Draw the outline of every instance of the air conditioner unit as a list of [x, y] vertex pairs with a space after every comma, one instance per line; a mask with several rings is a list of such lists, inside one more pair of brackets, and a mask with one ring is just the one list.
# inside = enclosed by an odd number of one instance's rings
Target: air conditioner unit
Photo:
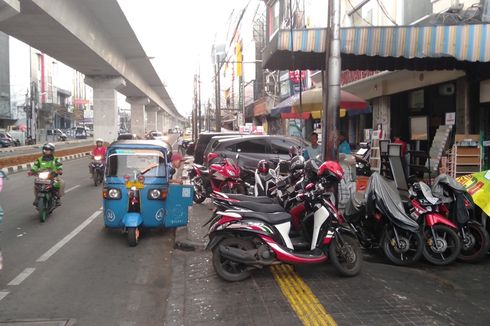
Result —
[[439, 94], [443, 96], [449, 96], [454, 94], [455, 92], [455, 85], [451, 83], [447, 83], [449, 84], [444, 84], [440, 86], [439, 87]]

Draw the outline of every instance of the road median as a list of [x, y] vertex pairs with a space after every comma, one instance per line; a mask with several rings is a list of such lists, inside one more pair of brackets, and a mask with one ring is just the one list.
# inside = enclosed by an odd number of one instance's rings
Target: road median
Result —
[[[27, 170], [31, 167], [33, 162], [41, 155], [41, 152], [33, 154], [26, 154], [13, 157], [0, 158], [0, 169], [4, 172], [8, 174], [15, 173], [19, 171]], [[73, 148], [63, 149], [56, 151], [56, 156], [62, 159], [63, 161], [82, 157], [86, 155], [93, 149], [93, 145], [82, 146]]]

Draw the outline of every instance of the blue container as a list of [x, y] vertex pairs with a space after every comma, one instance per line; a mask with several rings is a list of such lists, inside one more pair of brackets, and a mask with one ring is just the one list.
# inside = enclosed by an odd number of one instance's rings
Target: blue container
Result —
[[188, 209], [193, 203], [193, 185], [181, 185], [169, 184], [169, 190], [168, 195], [166, 203], [166, 215], [164, 225], [168, 228], [183, 226], [187, 225], [188, 221]]

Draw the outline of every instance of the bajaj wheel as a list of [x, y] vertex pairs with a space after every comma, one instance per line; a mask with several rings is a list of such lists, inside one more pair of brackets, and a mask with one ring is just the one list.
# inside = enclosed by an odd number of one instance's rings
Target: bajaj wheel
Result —
[[424, 258], [429, 262], [435, 265], [447, 265], [453, 262], [458, 256], [461, 250], [461, 242], [456, 232], [448, 226], [438, 224], [424, 230], [424, 244], [425, 242], [423, 253]]
[[483, 259], [487, 254], [489, 250], [490, 244], [490, 240], [488, 232], [484, 229], [482, 225], [478, 223], [474, 223], [470, 222], [463, 228], [463, 232], [459, 232], [462, 239], [462, 245], [460, 255], [457, 257], [461, 260], [465, 262], [477, 262]]
[[255, 248], [254, 244], [251, 241], [239, 238], [233, 237], [222, 239], [214, 248], [212, 252], [213, 252], [213, 266], [217, 274], [223, 279], [230, 282], [234, 282], [241, 281], [246, 279], [251, 276], [251, 271], [249, 266], [245, 264], [233, 261], [222, 256], [220, 252], [220, 247], [229, 247], [244, 250], [251, 250]]
[[203, 181], [201, 177], [197, 177], [193, 179], [192, 183], [194, 187], [193, 198], [194, 202], [198, 204], [202, 203], [206, 198], [204, 191], [205, 191], [204, 188]]
[[140, 232], [139, 228], [135, 227], [130, 227], [132, 228], [128, 228], [128, 243], [130, 247], [134, 247], [138, 244], [140, 233]]
[[341, 239], [335, 237], [329, 247], [328, 251], [330, 260], [334, 266], [341, 275], [350, 277], [359, 274], [361, 269], [362, 261], [362, 254], [358, 240], [350, 235], [342, 234]]
[[382, 242], [382, 249], [388, 259], [393, 263], [397, 265], [402, 265], [402, 266], [411, 264], [419, 260], [422, 255], [424, 243], [420, 232], [413, 232], [397, 228], [396, 229], [398, 236], [398, 242], [393, 226], [389, 226], [386, 230]]

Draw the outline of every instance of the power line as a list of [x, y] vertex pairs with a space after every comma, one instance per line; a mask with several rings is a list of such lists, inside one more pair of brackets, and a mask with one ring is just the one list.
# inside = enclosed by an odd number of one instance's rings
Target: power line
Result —
[[386, 9], [381, 1], [382, 0], [376, 0], [384, 15], [396, 26], [398, 26], [398, 25], [394, 19], [389, 15]]
[[[373, 26], [372, 23], [371, 23], [364, 18], [358, 11], [357, 9], [354, 13], [359, 16], [362, 20], [370, 26]], [[353, 5], [350, 0], [347, 0], [352, 9], [355, 9]]]

